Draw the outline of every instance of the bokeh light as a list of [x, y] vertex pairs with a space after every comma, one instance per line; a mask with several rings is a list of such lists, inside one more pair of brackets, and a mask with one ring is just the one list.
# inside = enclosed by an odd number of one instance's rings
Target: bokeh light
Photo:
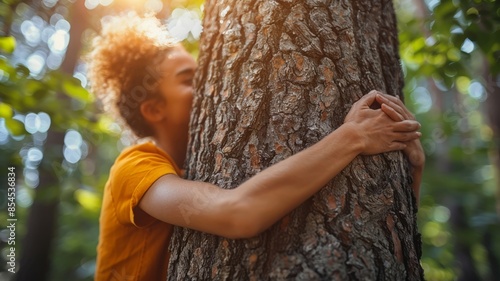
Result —
[[40, 74], [43, 69], [45, 65], [45, 57], [43, 53], [44, 52], [36, 52], [28, 57], [26, 61], [26, 64], [31, 73], [36, 76]]
[[24, 21], [21, 25], [21, 31], [25, 38], [27, 43], [30, 45], [35, 46], [40, 42], [41, 38], [41, 31], [40, 29], [43, 25], [43, 21], [42, 21], [41, 25], [39, 20], [35, 20], [38, 18], [33, 18], [36, 22], [29, 20]]
[[471, 53], [473, 52], [475, 47], [474, 44], [470, 39], [466, 38], [464, 41], [464, 42], [461, 47], [461, 51], [465, 52], [466, 53]]
[[43, 0], [42, 2], [45, 7], [50, 8], [54, 7], [57, 4], [58, 0]]
[[35, 169], [25, 168], [23, 172], [24, 180], [26, 184], [30, 187], [34, 188], [38, 187], [39, 183], [39, 173], [37, 169]]
[[[19, 188], [16, 195], [17, 203], [20, 207], [27, 208], [31, 206], [33, 202], [33, 198], [28, 189], [24, 188]], [[36, 182], [38, 186], [38, 179]]]
[[99, 4], [99, 0], [85, 0], [85, 4], [84, 4], [87, 9], [92, 10], [96, 8]]
[[201, 20], [199, 16], [196, 12], [189, 10], [180, 8], [176, 8], [172, 13], [167, 23], [167, 27], [169, 32], [171, 36], [181, 41], [187, 39], [191, 35], [195, 39], [199, 39], [200, 35], [202, 31], [202, 27]]
[[29, 149], [26, 156], [26, 160], [32, 163], [32, 165], [37, 166], [38, 166], [43, 158], [43, 152], [37, 147], [33, 147]]
[[29, 113], [25, 116], [24, 121], [25, 129], [28, 133], [33, 134], [37, 132], [46, 133], [50, 127], [51, 123], [51, 121], [50, 117], [47, 113], [43, 112], [41, 112], [37, 114], [33, 113]]
[[415, 104], [416, 108], [415, 113], [418, 114], [425, 113], [429, 111], [431, 109], [432, 105], [432, 98], [429, 92], [426, 88], [422, 87], [417, 87], [411, 94], [411, 98], [412, 100]]
[[5, 120], [4, 118], [0, 118], [0, 145], [4, 145], [4, 144], [8, 143], [9, 135], [9, 133], [5, 125]]
[[163, 9], [163, 5], [162, 1], [158, 0], [147, 0], [145, 4], [145, 10], [151, 12], [155, 12], [155, 13], [159, 12]]
[[68, 130], [65, 135], [64, 140], [65, 147], [64, 148], [63, 153], [65, 160], [69, 163], [74, 164], [81, 160], [84, 156], [82, 152], [82, 146], [84, 143], [82, 137], [80, 133], [74, 130]]
[[67, 31], [63, 30], [57, 30], [56, 32], [51, 35], [47, 42], [49, 47], [51, 51], [52, 52], [56, 54], [60, 54], [64, 53], [69, 43], [69, 34]]

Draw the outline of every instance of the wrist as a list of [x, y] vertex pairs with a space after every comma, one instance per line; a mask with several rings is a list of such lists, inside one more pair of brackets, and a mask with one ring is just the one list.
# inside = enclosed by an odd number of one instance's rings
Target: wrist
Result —
[[337, 129], [338, 132], [345, 141], [347, 147], [353, 150], [356, 155], [360, 154], [364, 151], [365, 147], [364, 140], [363, 136], [359, 132], [358, 128], [354, 122], [347, 122], [343, 124]]

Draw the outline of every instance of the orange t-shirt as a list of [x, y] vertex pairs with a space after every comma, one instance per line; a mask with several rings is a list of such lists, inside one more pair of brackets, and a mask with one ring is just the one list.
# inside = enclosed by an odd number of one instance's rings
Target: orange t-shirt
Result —
[[167, 273], [168, 247], [172, 226], [150, 216], [138, 207], [138, 203], [149, 188], [160, 177], [167, 174], [175, 174], [180, 175], [180, 171], [171, 158], [167, 154], [152, 143], [144, 143], [128, 148], [122, 152], [115, 162], [111, 169], [109, 178], [105, 187], [102, 207], [100, 217], [100, 227], [99, 242], [97, 248], [97, 262], [95, 276], [95, 281], [132, 280], [146, 280], [150, 281], [161, 280], [166, 280]]

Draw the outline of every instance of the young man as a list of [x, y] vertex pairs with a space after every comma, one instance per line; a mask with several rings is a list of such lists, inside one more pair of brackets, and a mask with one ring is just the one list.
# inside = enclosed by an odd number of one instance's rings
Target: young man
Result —
[[[315, 145], [261, 172], [234, 189], [226, 190], [208, 183], [184, 180], [179, 169], [184, 163], [188, 140], [188, 128], [193, 92], [193, 79], [197, 65], [193, 58], [179, 45], [169, 43], [166, 34], [157, 20], [130, 15], [111, 20], [94, 43], [89, 72], [94, 92], [101, 95], [107, 104], [116, 109], [132, 131], [139, 137], [150, 137], [152, 141], [126, 148], [115, 161], [105, 188], [100, 224], [96, 280], [166, 280], [168, 249], [173, 224], [235, 239], [251, 237], [262, 232], [314, 194], [345, 167], [359, 154], [368, 155], [403, 149], [410, 158], [423, 159], [419, 138], [419, 125], [398, 99], [372, 91], [353, 105], [343, 125]], [[204, 212], [185, 217], [183, 211], [190, 208], [197, 209], [202, 199]], [[382, 104], [382, 109], [373, 110], [369, 107], [376, 101]], [[155, 73], [150, 73], [151, 65], [155, 66]]]

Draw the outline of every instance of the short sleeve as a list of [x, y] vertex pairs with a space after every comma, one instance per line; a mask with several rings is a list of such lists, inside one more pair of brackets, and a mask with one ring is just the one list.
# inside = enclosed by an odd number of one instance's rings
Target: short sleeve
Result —
[[113, 203], [118, 221], [122, 224], [131, 224], [137, 227], [147, 227], [158, 220], [143, 211], [138, 206], [139, 202], [154, 182], [164, 175], [171, 174], [179, 175], [179, 170], [169, 156], [152, 144], [148, 143], [147, 145], [140, 145], [122, 153], [113, 166], [110, 177], [113, 177], [114, 183], [110, 190], [113, 199]]

